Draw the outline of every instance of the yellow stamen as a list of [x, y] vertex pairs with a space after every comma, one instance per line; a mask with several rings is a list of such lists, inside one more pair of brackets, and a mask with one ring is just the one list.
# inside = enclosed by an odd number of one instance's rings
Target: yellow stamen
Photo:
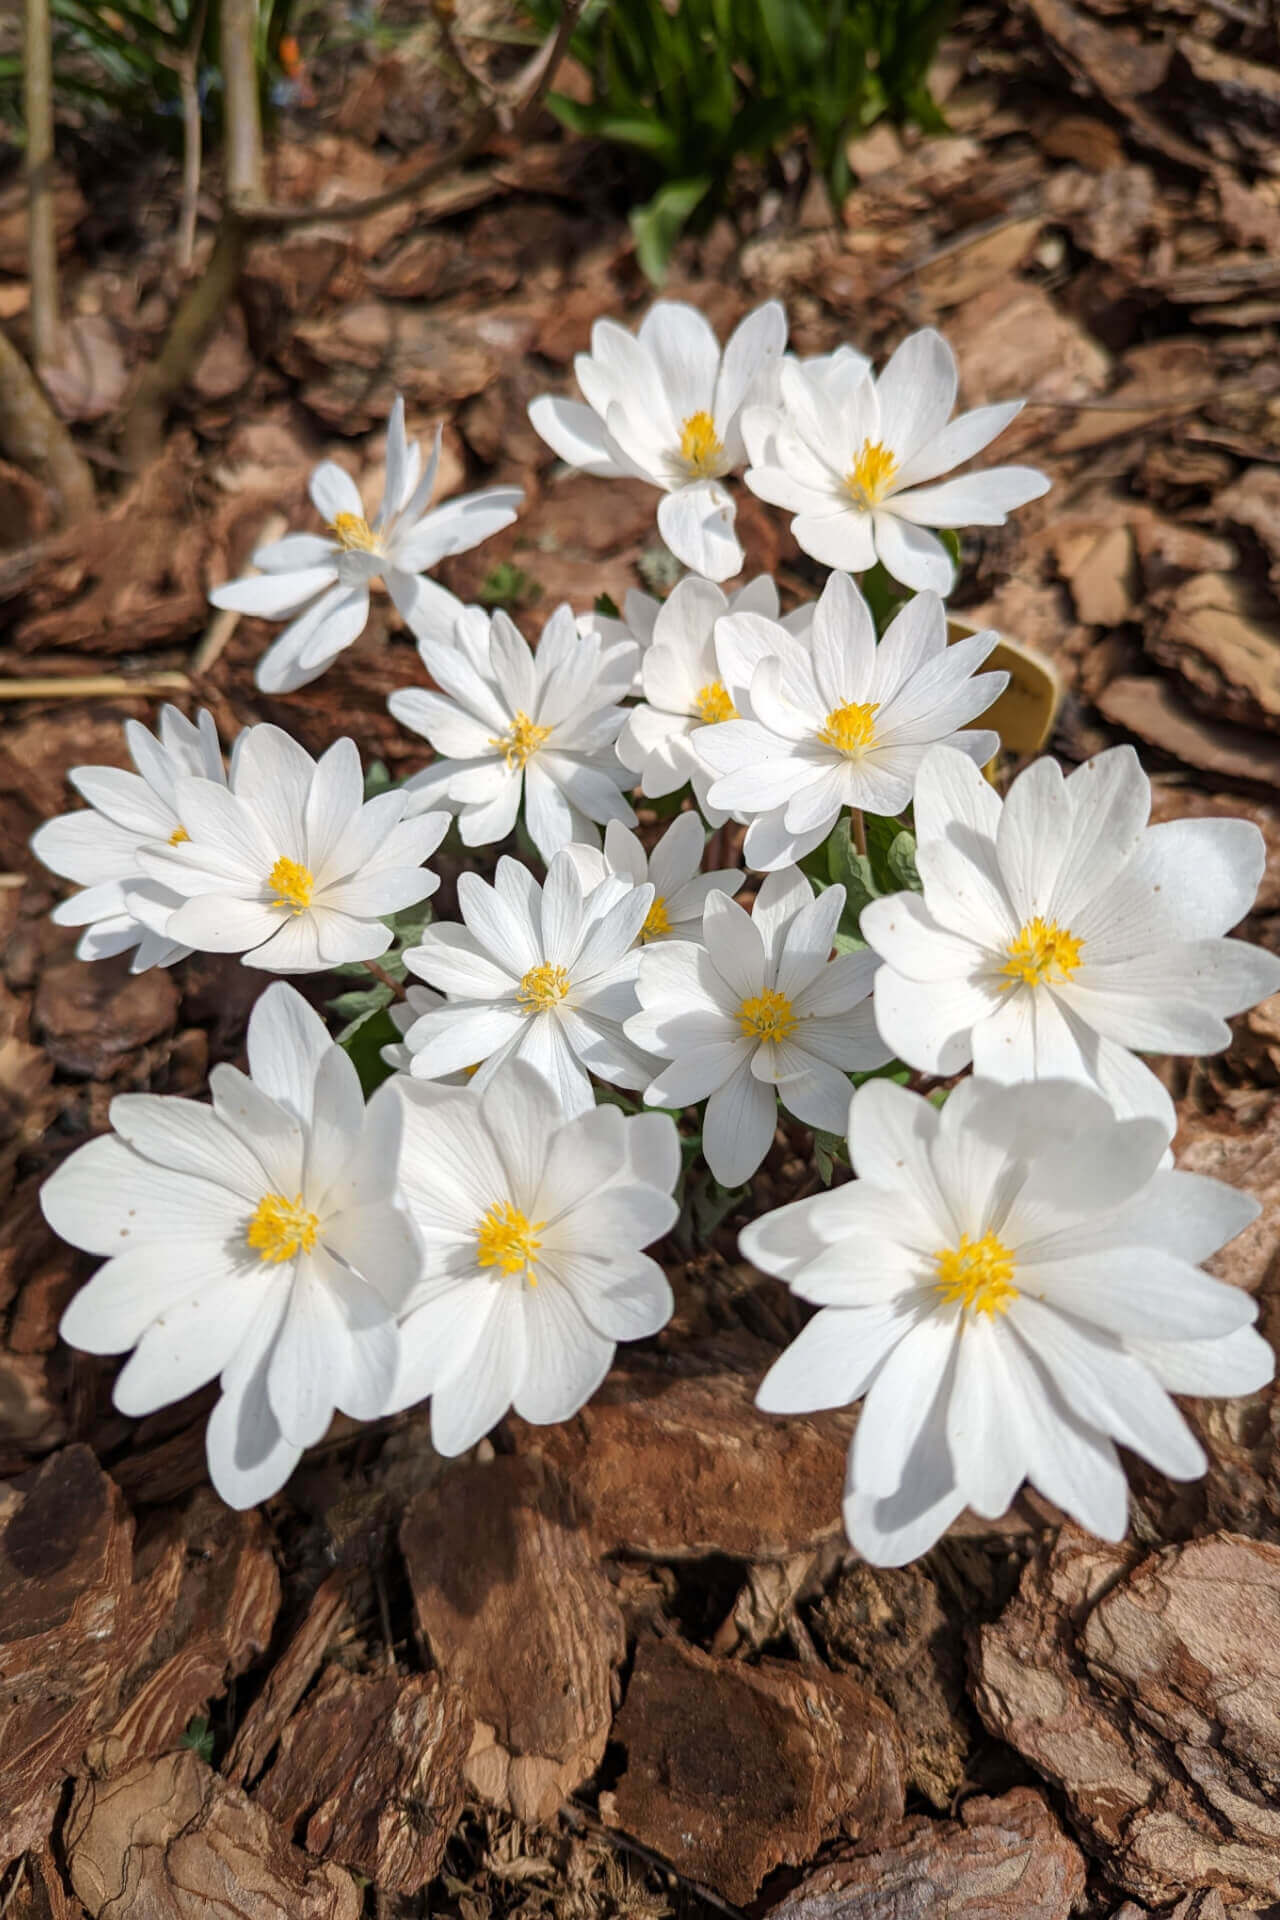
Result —
[[693, 708], [704, 724], [712, 725], [738, 718], [737, 711], [729, 694], [721, 681], [715, 680], [702, 686], [694, 697]]
[[889, 488], [899, 463], [892, 451], [881, 442], [865, 439], [845, 482], [846, 491], [856, 505], [867, 511], [874, 509], [882, 500]]
[[785, 1039], [795, 1028], [797, 1021], [790, 998], [775, 989], [766, 988], [759, 994], [743, 1000], [738, 1010], [738, 1021], [741, 1032], [746, 1036], [768, 1041]]
[[247, 1244], [258, 1253], [262, 1263], [277, 1264], [293, 1258], [300, 1251], [311, 1253], [315, 1246], [319, 1225], [318, 1215], [304, 1207], [302, 1193], [296, 1194], [292, 1200], [279, 1193], [268, 1193], [260, 1200], [246, 1231]]
[[1007, 959], [1002, 971], [1010, 983], [1021, 981], [1032, 986], [1066, 980], [1081, 964], [1082, 940], [1056, 924], [1036, 916], [1025, 925], [1007, 949]]
[[647, 942], [664, 936], [671, 932], [671, 924], [664, 896], [655, 896], [641, 929], [640, 941]]
[[189, 841], [190, 835], [184, 827], [179, 824], [168, 837], [168, 845], [175, 846]]
[[282, 855], [275, 863], [267, 880], [268, 887], [274, 890], [275, 897], [270, 904], [290, 908], [295, 916], [310, 907], [315, 881], [310, 870]]
[[938, 1273], [935, 1289], [946, 1305], [958, 1304], [968, 1313], [1004, 1314], [1019, 1291], [1012, 1283], [1014, 1268], [1014, 1256], [992, 1232], [976, 1240], [963, 1233], [957, 1246], [939, 1249], [933, 1256]]
[[477, 1262], [481, 1268], [496, 1267], [505, 1275], [523, 1274], [531, 1288], [537, 1286], [536, 1265], [542, 1242], [537, 1237], [546, 1227], [543, 1221], [530, 1222], [526, 1215], [507, 1202], [497, 1202], [489, 1207], [476, 1228]]
[[724, 456], [724, 446], [716, 433], [714, 421], [710, 413], [704, 410], [699, 410], [686, 417], [682, 424], [680, 440], [680, 456], [691, 477], [714, 477], [722, 471]]
[[570, 978], [562, 966], [545, 963], [528, 970], [521, 980], [516, 997], [522, 1009], [531, 1014], [550, 1010], [565, 999], [570, 989]]
[[823, 726], [817, 733], [818, 741], [852, 757], [861, 755], [875, 744], [874, 718], [880, 703], [850, 703], [829, 712]]
[[371, 530], [367, 521], [363, 516], [347, 512], [341, 512], [336, 516], [331, 529], [338, 541], [339, 546], [345, 551], [360, 551], [376, 554], [380, 549], [379, 536]]
[[507, 768], [514, 771], [523, 769], [530, 758], [550, 735], [552, 728], [538, 725], [522, 710], [518, 710], [510, 727], [503, 734], [489, 737], [488, 744], [502, 749]]

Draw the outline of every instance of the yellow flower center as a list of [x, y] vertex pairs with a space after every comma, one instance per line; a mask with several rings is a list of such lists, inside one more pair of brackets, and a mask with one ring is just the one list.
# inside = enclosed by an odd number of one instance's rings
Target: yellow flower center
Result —
[[715, 680], [702, 686], [694, 697], [693, 708], [704, 724], [712, 725], [738, 718], [737, 711], [729, 694], [721, 681]]
[[315, 883], [314, 877], [310, 870], [282, 855], [274, 864], [267, 881], [275, 896], [271, 903], [276, 906], [289, 907], [295, 916], [310, 907]]
[[367, 521], [363, 516], [347, 512], [341, 512], [336, 516], [331, 529], [337, 539], [339, 546], [345, 551], [360, 551], [374, 554], [380, 550], [379, 536], [371, 530]]
[[875, 743], [874, 717], [880, 703], [850, 703], [829, 712], [823, 726], [817, 733], [818, 741], [848, 756], [860, 756]]
[[664, 896], [655, 896], [641, 929], [640, 940], [644, 942], [660, 938], [670, 933], [671, 924]]
[[680, 456], [691, 477], [714, 477], [723, 469], [724, 447], [717, 435], [712, 415], [704, 410], [699, 410], [686, 417], [682, 424], [680, 440]]
[[958, 1304], [966, 1313], [1006, 1314], [1010, 1302], [1018, 1297], [1019, 1290], [1013, 1285], [1014, 1256], [992, 1232], [976, 1240], [963, 1233], [957, 1246], [939, 1249], [933, 1256], [938, 1272], [935, 1289], [945, 1304]]
[[489, 737], [488, 744], [501, 749], [508, 769], [514, 771], [523, 769], [530, 758], [550, 735], [552, 728], [538, 725], [522, 710], [518, 710], [510, 727], [501, 735]]
[[775, 989], [766, 988], [759, 994], [743, 1000], [738, 1010], [738, 1021], [741, 1032], [746, 1036], [768, 1041], [785, 1039], [793, 1030], [798, 1022], [790, 998]]
[[898, 462], [892, 451], [881, 442], [865, 439], [845, 482], [846, 491], [855, 504], [865, 510], [873, 510], [884, 497], [897, 470]]
[[178, 825], [168, 837], [168, 845], [175, 846], [189, 841], [190, 835], [183, 826]]
[[1080, 965], [1082, 941], [1067, 930], [1037, 915], [1024, 926], [1008, 948], [1006, 962], [1001, 970], [1011, 984], [1019, 980], [1031, 986], [1066, 980]]
[[547, 1224], [542, 1221], [530, 1222], [527, 1216], [507, 1202], [497, 1202], [489, 1207], [476, 1228], [477, 1262], [481, 1268], [496, 1267], [504, 1275], [523, 1273], [530, 1287], [537, 1286], [536, 1265], [542, 1242], [537, 1237]]
[[516, 997], [523, 1010], [530, 1014], [550, 1010], [565, 999], [570, 989], [570, 978], [562, 966], [545, 963], [528, 970], [521, 980]]
[[313, 1252], [319, 1227], [318, 1215], [304, 1207], [301, 1192], [291, 1200], [279, 1193], [267, 1193], [259, 1203], [246, 1230], [247, 1244], [258, 1253], [262, 1263], [275, 1264], [294, 1258], [300, 1251]]

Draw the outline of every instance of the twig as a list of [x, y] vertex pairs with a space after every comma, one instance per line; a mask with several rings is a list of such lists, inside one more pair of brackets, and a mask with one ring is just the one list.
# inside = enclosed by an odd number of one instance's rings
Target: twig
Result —
[[403, 1002], [407, 997], [403, 984], [397, 981], [374, 959], [367, 959], [362, 963], [378, 982], [390, 990], [394, 998]]
[[[221, 655], [243, 616], [234, 609], [219, 609], [215, 613], [192, 657], [190, 671], [195, 678], [207, 673]], [[254, 542], [254, 549], [270, 544], [281, 536], [288, 524], [286, 515], [273, 513], [264, 521]], [[256, 570], [250, 568], [250, 577]]]
[[860, 809], [853, 808], [850, 814], [850, 835], [857, 853], [865, 858], [867, 852], [867, 841], [864, 815]]
[[91, 470], [75, 446], [65, 426], [53, 410], [28, 366], [6, 335], [0, 329], [0, 451], [53, 487], [60, 497], [63, 519], [69, 521], [88, 514], [94, 507], [94, 485]]
[[168, 401], [187, 381], [223, 317], [238, 281], [246, 247], [246, 234], [239, 217], [225, 211], [212, 254], [203, 274], [195, 281], [176, 308], [161, 354], [144, 369], [125, 415], [121, 443], [126, 467], [135, 474], [145, 467], [159, 447]]
[[179, 271], [186, 272], [192, 264], [197, 225], [198, 202], [202, 165], [202, 122], [199, 92], [199, 65], [207, 15], [207, 0], [200, 0], [181, 57], [176, 63], [183, 127], [183, 158], [181, 197], [175, 251]]
[[223, 122], [227, 194], [233, 208], [241, 200], [261, 197], [263, 180], [262, 146], [256, 54], [258, 0], [220, 0], [219, 31], [224, 97]]
[[59, 324], [51, 22], [48, 0], [25, 0], [24, 99], [26, 122], [26, 168], [28, 187], [28, 250], [32, 344], [36, 368], [56, 362], [59, 351]]
[[51, 699], [99, 698], [120, 695], [147, 697], [160, 693], [191, 691], [191, 681], [187, 674], [176, 671], [162, 671], [134, 680], [121, 675], [92, 675], [9, 679], [0, 677], [0, 702]]
[[8, 1911], [25, 1877], [28, 1857], [25, 1851], [18, 1859], [14, 1875], [0, 1900], [0, 1920]]

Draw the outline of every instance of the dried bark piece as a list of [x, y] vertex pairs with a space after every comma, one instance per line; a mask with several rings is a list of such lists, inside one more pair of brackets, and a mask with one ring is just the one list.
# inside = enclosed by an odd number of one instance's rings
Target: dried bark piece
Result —
[[1225, 1900], [1267, 1905], [1280, 1897], [1280, 1747], [1274, 1705], [1280, 1686], [1280, 1547], [1224, 1533], [1167, 1549], [1136, 1565], [1138, 1549], [1105, 1547], [1066, 1527], [1055, 1548], [1029, 1565], [1017, 1599], [977, 1638], [975, 1700], [987, 1725], [1062, 1789], [1085, 1844], [1100, 1856], [1108, 1878], [1132, 1896], [1156, 1905], [1173, 1903], [1188, 1886], [1219, 1889]]
[[466, 1775], [476, 1791], [530, 1823], [551, 1817], [563, 1798], [587, 1778], [603, 1756], [612, 1717], [612, 1677], [626, 1650], [622, 1617], [611, 1588], [595, 1560], [566, 1482], [537, 1458], [504, 1457], [456, 1469], [413, 1500], [400, 1534], [419, 1621], [437, 1667], [461, 1692], [477, 1726]]
[[231, 1511], [209, 1490], [203, 1490], [178, 1515], [171, 1515], [137, 1555], [138, 1601], [143, 1617], [154, 1624], [151, 1642], [122, 1685], [121, 1698], [126, 1703], [112, 1725], [89, 1744], [85, 1757], [94, 1772], [114, 1771], [135, 1760], [159, 1754], [176, 1744], [187, 1724], [268, 1646], [280, 1603], [280, 1580], [260, 1513]]
[[601, 1805], [608, 1818], [670, 1861], [679, 1872], [739, 1904], [750, 1900], [767, 1874], [780, 1864], [800, 1864], [839, 1832], [857, 1838], [901, 1819], [904, 1801], [901, 1747], [892, 1714], [852, 1678], [769, 1660], [755, 1667], [719, 1660], [671, 1638], [642, 1641], [613, 1738], [627, 1748], [627, 1768], [614, 1795]]
[[961, 1636], [943, 1611], [935, 1583], [919, 1568], [875, 1569], [862, 1562], [846, 1568], [816, 1611], [814, 1624], [833, 1666], [854, 1674], [893, 1712], [906, 1752], [906, 1780], [940, 1809], [948, 1809], [963, 1780], [971, 1741], [964, 1710], [964, 1657]]
[[216, 1774], [192, 1751], [186, 1750], [139, 1763], [105, 1781], [82, 1781], [67, 1817], [65, 1842], [71, 1882], [92, 1920], [282, 1920], [359, 1920], [363, 1899], [349, 1876], [329, 1863], [315, 1863], [293, 1845], [266, 1812]]
[[155, 1629], [138, 1609], [132, 1579], [132, 1525], [119, 1492], [86, 1446], [72, 1446], [53, 1456], [37, 1470], [0, 1488], [0, 1864], [45, 1836], [62, 1779], [75, 1769], [89, 1736], [104, 1714], [114, 1711], [124, 1676]]
[[1241, 576], [1207, 573], [1187, 580], [1175, 593], [1167, 611], [1146, 637], [1146, 649], [1160, 664], [1175, 669], [1216, 716], [1261, 729], [1280, 729], [1280, 670], [1275, 649], [1275, 601], [1262, 589]]
[[68, 1891], [47, 1846], [27, 1853], [17, 1884], [10, 1889], [5, 1901], [9, 1920], [85, 1920], [84, 1908]]
[[1280, 742], [1273, 736], [1207, 718], [1194, 709], [1167, 679], [1122, 675], [1111, 682], [1097, 697], [1097, 705], [1105, 719], [1184, 764], [1220, 778], [1280, 787]]
[[974, 1798], [964, 1803], [958, 1822], [934, 1822], [919, 1817], [908, 1820], [876, 1846], [822, 1868], [769, 1912], [770, 1920], [964, 1920], [1066, 1920], [1085, 1892], [1084, 1862], [1077, 1848], [1061, 1831], [1041, 1796], [1030, 1788], [1018, 1788], [999, 1798]]
[[44, 971], [36, 995], [34, 1015], [50, 1057], [65, 1071], [98, 1079], [109, 1078], [123, 1056], [173, 1028], [180, 1003], [177, 986], [163, 968], [130, 975], [126, 955], [117, 960], [94, 962], [71, 961]]
[[600, 1552], [682, 1559], [721, 1552], [748, 1560], [781, 1560], [842, 1535], [840, 1515], [851, 1416], [838, 1414], [779, 1419], [754, 1407], [755, 1390], [777, 1351], [765, 1341], [744, 1339], [718, 1342], [671, 1357], [658, 1372], [624, 1360], [575, 1419], [547, 1429], [512, 1422], [521, 1450], [539, 1452], [567, 1476], [582, 1502]]
[[348, 1570], [331, 1573], [312, 1596], [306, 1615], [237, 1729], [236, 1736], [222, 1766], [226, 1778], [239, 1785], [251, 1784], [263, 1770], [290, 1717], [319, 1670], [327, 1649], [349, 1617], [347, 1595], [352, 1576]]
[[464, 1769], [474, 1729], [459, 1692], [433, 1675], [367, 1677], [330, 1665], [315, 1690], [284, 1729], [279, 1754], [254, 1795], [257, 1802], [292, 1832], [304, 1821], [301, 1837], [309, 1852], [363, 1872], [384, 1892], [414, 1894], [438, 1871], [464, 1799]]

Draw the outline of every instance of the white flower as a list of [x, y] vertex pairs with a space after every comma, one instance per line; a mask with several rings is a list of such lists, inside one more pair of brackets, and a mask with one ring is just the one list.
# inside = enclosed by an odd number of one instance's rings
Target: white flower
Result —
[[524, 496], [519, 488], [499, 487], [453, 498], [432, 513], [427, 511], [439, 464], [441, 431], [423, 472], [420, 446], [406, 443], [403, 399], [397, 396], [388, 423], [384, 499], [373, 521], [368, 521], [358, 488], [344, 469], [324, 461], [313, 473], [309, 493], [333, 537], [294, 533], [253, 553], [252, 563], [261, 573], [225, 584], [209, 595], [214, 606], [268, 618], [290, 617], [291, 623], [258, 662], [256, 684], [267, 693], [291, 692], [315, 680], [360, 636], [368, 620], [370, 584], [380, 575], [395, 606], [415, 634], [448, 635], [461, 606], [455, 596], [420, 575], [451, 554], [468, 551], [513, 521]]
[[672, 1196], [681, 1156], [669, 1116], [625, 1116], [608, 1106], [567, 1119], [544, 1079], [516, 1061], [486, 1090], [449, 1090], [397, 1081], [404, 1103], [403, 1192], [425, 1247], [425, 1271], [402, 1325], [403, 1362], [393, 1405], [407, 1406], [431, 1394], [431, 1438], [436, 1451], [452, 1456], [475, 1444], [509, 1409], [540, 1425], [569, 1419], [595, 1391], [611, 1364], [616, 1342], [650, 1336], [668, 1321], [674, 1302], [662, 1269], [639, 1249], [666, 1234], [678, 1216]]
[[743, 849], [748, 865], [767, 871], [795, 864], [827, 837], [846, 807], [894, 817], [908, 806], [921, 760], [932, 743], [947, 740], [982, 764], [997, 751], [999, 739], [991, 730], [959, 731], [989, 706], [1009, 681], [1006, 673], [974, 674], [998, 641], [995, 632], [981, 632], [948, 647], [945, 610], [935, 594], [920, 594], [902, 608], [878, 643], [868, 606], [847, 575], [836, 573], [827, 581], [806, 639], [756, 615], [733, 613], [716, 624], [716, 649], [723, 682], [741, 717], [694, 731], [691, 745], [712, 771], [710, 803], [752, 819]]
[[638, 937], [645, 944], [673, 939], [700, 940], [704, 905], [711, 893], [733, 894], [744, 880], [740, 871], [725, 868], [704, 874], [700, 871], [705, 845], [705, 829], [697, 812], [678, 814], [647, 856], [638, 837], [614, 821], [606, 828], [603, 852], [575, 845], [567, 849], [587, 893], [612, 875], [633, 886], [652, 885], [652, 901]]
[[517, 859], [500, 858], [492, 887], [470, 872], [459, 876], [458, 899], [464, 925], [434, 925], [405, 957], [411, 971], [448, 996], [445, 1005], [422, 1015], [405, 1033], [414, 1078], [435, 1080], [464, 1068], [478, 1067], [472, 1084], [482, 1091], [509, 1059], [525, 1059], [553, 1085], [566, 1113], [580, 1112], [594, 1103], [589, 1074], [628, 1088], [647, 1085], [654, 1064], [625, 1038], [621, 1023], [636, 1006], [634, 983], [641, 950], [636, 943], [653, 900], [653, 887], [610, 878], [585, 895], [573, 857], [566, 849], [551, 860], [544, 888]]
[[440, 692], [408, 687], [389, 696], [388, 709], [401, 724], [429, 739], [438, 759], [406, 784], [425, 803], [456, 808], [460, 835], [467, 846], [487, 845], [506, 838], [514, 827], [523, 795], [527, 829], [545, 862], [571, 841], [599, 845], [597, 823], [613, 819], [634, 825], [635, 814], [621, 791], [629, 780], [614, 751], [635, 669], [636, 649], [629, 643], [606, 643], [596, 631], [581, 635], [567, 603], [550, 615], [535, 651], [503, 612], [494, 613], [485, 633], [471, 612], [457, 623], [453, 642], [423, 639], [418, 650]]
[[207, 1428], [208, 1465], [215, 1486], [229, 1505], [249, 1507], [282, 1487], [304, 1449], [322, 1439], [336, 1407], [358, 1420], [379, 1417], [389, 1401], [398, 1362], [397, 1312], [422, 1270], [415, 1234], [396, 1202], [401, 1105], [388, 1088], [365, 1108], [355, 1068], [294, 989], [277, 982], [258, 999], [247, 1029], [250, 1077], [223, 1063], [210, 1073], [212, 1107], [173, 1097], [123, 1094], [111, 1103], [113, 1133], [82, 1146], [45, 1182], [40, 1200], [51, 1227], [74, 1246], [109, 1258], [66, 1309], [60, 1329], [68, 1343], [94, 1353], [134, 1352], [115, 1382], [114, 1403], [127, 1415], [143, 1416], [221, 1377], [221, 1394]]
[[742, 464], [746, 452], [740, 424], [743, 409], [754, 402], [771, 402], [786, 336], [786, 316], [779, 302], [769, 301], [745, 317], [722, 350], [705, 316], [681, 302], [656, 302], [634, 335], [613, 321], [599, 320], [592, 329], [591, 352], [575, 357], [575, 372], [587, 405], [543, 394], [531, 403], [528, 415], [537, 432], [567, 464], [597, 476], [639, 476], [664, 490], [657, 517], [661, 536], [679, 561], [709, 579], [722, 580], [740, 571], [744, 555], [733, 528], [737, 507], [720, 479]]
[[[712, 826], [721, 825], [729, 815], [709, 806], [706, 795], [712, 776], [689, 742], [694, 729], [736, 717], [733, 703], [721, 680], [714, 639], [717, 621], [730, 612], [755, 613], [776, 623], [779, 618], [778, 593], [771, 576], [760, 575], [729, 597], [711, 581], [690, 575], [678, 583], [664, 603], [652, 602], [654, 615], [639, 666], [639, 687], [644, 703], [629, 710], [616, 744], [619, 760], [640, 777], [640, 791], [648, 798], [661, 798], [691, 783], [700, 806]], [[812, 610], [807, 607], [783, 623], [791, 633], [806, 625]], [[634, 610], [641, 620], [647, 617], [648, 608]]]
[[441, 812], [402, 818], [411, 802], [403, 789], [394, 789], [364, 803], [359, 753], [351, 739], [339, 739], [316, 763], [292, 737], [265, 723], [245, 730], [235, 746], [229, 791], [207, 779], [179, 778], [174, 803], [182, 835], [141, 851], [140, 864], [179, 903], [174, 911], [138, 890], [126, 895], [131, 909], [192, 949], [242, 953], [246, 964], [278, 972], [316, 971], [382, 954], [394, 938], [380, 917], [425, 900], [440, 882], [420, 865], [444, 837], [449, 821]]
[[742, 424], [751, 459], [745, 481], [760, 498], [794, 512], [791, 531], [802, 550], [828, 566], [862, 573], [878, 559], [894, 578], [915, 589], [949, 592], [955, 573], [949, 554], [929, 528], [1003, 524], [1008, 512], [1044, 494], [1051, 483], [1036, 469], [1018, 466], [993, 468], [935, 485], [927, 485], [986, 447], [1020, 411], [1022, 401], [979, 408], [951, 419], [958, 384], [954, 356], [940, 334], [927, 328], [906, 338], [877, 380], [857, 353], [837, 354], [809, 363], [787, 359], [781, 368], [778, 406], [748, 408]]
[[744, 1256], [822, 1309], [769, 1371], [757, 1398], [763, 1409], [784, 1414], [840, 1406], [865, 1395], [850, 1456], [844, 1513], [851, 1541], [872, 1564], [897, 1565], [925, 1552], [966, 1505], [988, 1519], [1004, 1513], [1024, 1477], [1079, 1523], [1107, 1539], [1123, 1537], [1127, 1492], [1116, 1441], [1178, 1480], [1203, 1474], [1206, 1459], [1168, 1393], [1227, 1395], [1253, 1392], [1272, 1377], [1275, 1356], [1252, 1327], [1257, 1304], [1242, 1290], [1211, 1280], [1197, 1266], [1256, 1217], [1257, 1201], [1208, 1177], [1159, 1169], [1167, 1136], [1151, 1119], [1119, 1121], [1095, 1092], [1059, 1080], [1005, 1087], [971, 1078], [951, 1093], [940, 1113], [927, 1100], [884, 1081], [868, 1083], [852, 1097], [849, 1144], [857, 1182], [781, 1208], [744, 1229]]
[[923, 896], [896, 894], [863, 909], [861, 932], [885, 961], [876, 983], [877, 1018], [887, 1041], [905, 1061], [928, 1072], [951, 1076], [973, 1059], [977, 1072], [1000, 1083], [1042, 1077], [1069, 1078], [1097, 1086], [1120, 1115], [1153, 1114], [1172, 1135], [1176, 1118], [1167, 1092], [1130, 1050], [1183, 1053], [1219, 1052], [1230, 1040], [1226, 1019], [1280, 989], [1280, 959], [1258, 947], [1222, 938], [1250, 909], [1265, 866], [1265, 848], [1257, 826], [1242, 820], [1190, 819], [1149, 827], [1150, 786], [1131, 747], [1104, 752], [1065, 778], [1054, 760], [1040, 759], [1014, 781], [1004, 804], [969, 760], [942, 747], [927, 756], [916, 787], [915, 822]]
[[870, 994], [877, 961], [865, 950], [829, 958], [846, 892], [836, 884], [816, 898], [804, 875], [795, 870], [766, 877], [750, 915], [723, 893], [712, 894], [704, 909], [701, 943], [671, 942], [645, 948], [635, 985], [642, 1011], [626, 1021], [626, 1033], [637, 1045], [672, 1062], [645, 1091], [646, 1104], [677, 1108], [706, 1099], [702, 1153], [716, 1180], [730, 1188], [746, 1181], [764, 1159], [775, 1132], [777, 1100], [806, 1125], [838, 1132], [848, 1112], [849, 1071], [874, 1069], [891, 1057], [876, 1031]]
[[[75, 951], [81, 960], [95, 960], [135, 948], [131, 972], [169, 965], [192, 951], [136, 916], [126, 904], [126, 891], [148, 885], [138, 856], [141, 845], [181, 838], [183, 831], [175, 805], [175, 784], [183, 776], [198, 775], [222, 784], [226, 778], [212, 714], [201, 709], [194, 725], [170, 704], [161, 709], [158, 740], [136, 720], [125, 722], [125, 735], [137, 775], [109, 766], [78, 767], [67, 777], [90, 805], [47, 821], [31, 838], [32, 851], [51, 871], [76, 882], [83, 889], [52, 910], [55, 924], [85, 927]], [[170, 910], [181, 904], [179, 896], [154, 890], [161, 906]]]

